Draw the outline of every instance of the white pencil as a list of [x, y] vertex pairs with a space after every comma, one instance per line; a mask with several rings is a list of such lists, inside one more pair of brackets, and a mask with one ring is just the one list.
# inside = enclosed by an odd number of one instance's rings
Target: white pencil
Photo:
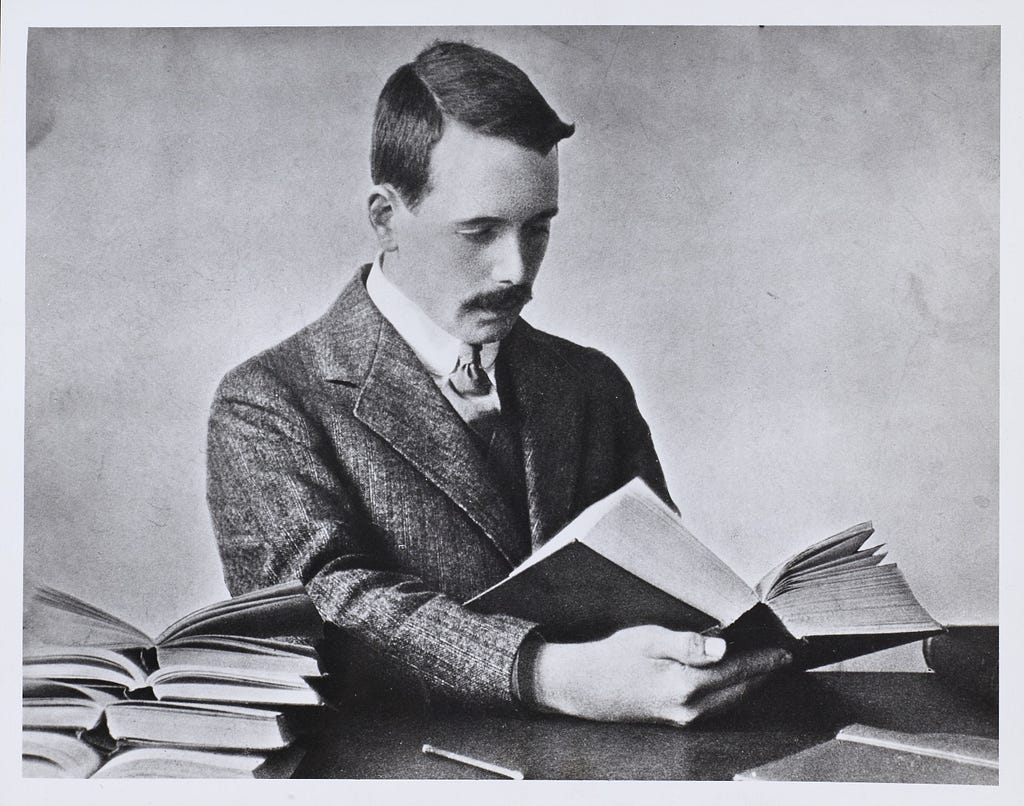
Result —
[[425, 754], [431, 754], [496, 774], [514, 780], [524, 780], [523, 772], [460, 754], [438, 748], [428, 744], [424, 744], [421, 751]]

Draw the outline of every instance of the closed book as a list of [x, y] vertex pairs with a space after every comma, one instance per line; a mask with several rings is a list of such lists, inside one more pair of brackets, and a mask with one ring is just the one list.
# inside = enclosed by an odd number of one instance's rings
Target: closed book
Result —
[[128, 701], [108, 705], [106, 709], [106, 723], [109, 734], [114, 739], [176, 744], [194, 748], [219, 749], [271, 750], [287, 746], [296, 736], [287, 715], [274, 709], [204, 702]]
[[734, 779], [744, 781], [788, 781], [971, 784], [998, 785], [998, 740], [989, 738], [954, 734], [912, 734], [859, 725], [851, 725], [841, 730], [834, 739], [789, 756], [737, 774]]
[[738, 647], [779, 646], [791, 650], [797, 668], [811, 668], [921, 639], [942, 629], [920, 605], [898, 568], [886, 556], [883, 545], [868, 543], [874, 531], [871, 523], [861, 523], [808, 547], [770, 571], [753, 589], [685, 528], [677, 514], [638, 478], [590, 507], [500, 582], [467, 602], [468, 607], [484, 613], [504, 613], [537, 622], [548, 641], [594, 640], [622, 628], [653, 623], [675, 629], [718, 633]]

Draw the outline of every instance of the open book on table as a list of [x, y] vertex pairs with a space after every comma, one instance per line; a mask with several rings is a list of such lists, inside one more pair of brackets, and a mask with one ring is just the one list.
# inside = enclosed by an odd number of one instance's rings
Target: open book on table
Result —
[[[206, 606], [176, 621], [154, 640], [130, 624], [71, 595], [41, 585], [26, 588], [24, 678], [39, 681], [26, 692], [29, 697], [43, 695], [81, 698], [111, 684], [132, 691], [149, 687], [158, 699], [302, 705], [320, 704], [322, 696], [309, 685], [308, 679], [321, 675], [313, 640], [321, 635], [322, 620], [299, 582], [289, 582]], [[89, 684], [76, 690], [44, 691], [43, 685], [52, 681]]]
[[657, 624], [675, 629], [719, 633], [732, 645], [741, 647], [776, 646], [791, 650], [797, 668], [811, 668], [921, 639], [942, 629], [920, 605], [895, 563], [886, 562], [882, 545], [866, 546], [874, 530], [870, 523], [860, 524], [808, 547], [769, 572], [753, 589], [685, 528], [678, 516], [639, 478], [591, 506], [500, 582], [466, 603], [480, 612], [509, 614], [537, 622], [547, 640], [593, 640], [630, 625]]

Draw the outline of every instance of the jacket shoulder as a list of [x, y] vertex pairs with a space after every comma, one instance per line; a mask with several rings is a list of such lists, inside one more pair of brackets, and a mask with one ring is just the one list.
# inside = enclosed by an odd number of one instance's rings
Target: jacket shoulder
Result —
[[221, 382], [219, 389], [242, 388], [263, 383], [275, 383], [286, 388], [305, 389], [318, 379], [358, 377], [366, 372], [365, 362], [376, 340], [380, 319], [366, 294], [363, 280], [368, 267], [364, 265], [342, 290], [329, 309], [317, 319], [276, 344], [254, 355], [229, 371]]
[[312, 357], [308, 346], [312, 325], [308, 325], [276, 344], [263, 350], [242, 362], [225, 373], [218, 386], [217, 398], [236, 395], [249, 396], [262, 390], [275, 393], [283, 387], [287, 387], [297, 378], [310, 376]]
[[522, 322], [521, 337], [534, 349], [542, 351], [569, 371], [588, 383], [603, 382], [618, 385], [627, 382], [624, 374], [613, 359], [597, 348], [576, 343], [565, 338], [548, 333]]

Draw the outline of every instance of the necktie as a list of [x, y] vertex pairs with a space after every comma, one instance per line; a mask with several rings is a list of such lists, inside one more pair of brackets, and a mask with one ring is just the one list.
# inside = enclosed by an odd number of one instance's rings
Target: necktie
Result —
[[489, 470], [508, 504], [522, 543], [517, 561], [526, 557], [531, 552], [530, 524], [522, 453], [514, 419], [504, 414], [495, 389], [480, 362], [480, 346], [464, 344], [461, 348], [456, 368], [448, 377], [448, 388], [443, 392], [478, 439]]
[[448, 383], [459, 395], [465, 398], [479, 397], [487, 395], [491, 389], [491, 383], [480, 363], [480, 345], [461, 344], [457, 366], [448, 378]]
[[461, 417], [483, 442], [485, 447], [490, 443], [496, 423], [500, 416], [500, 405], [494, 392], [494, 388], [480, 361], [481, 349], [479, 345], [462, 344], [460, 348], [460, 352], [455, 370], [447, 378], [447, 390], [441, 390], [456, 409]]

